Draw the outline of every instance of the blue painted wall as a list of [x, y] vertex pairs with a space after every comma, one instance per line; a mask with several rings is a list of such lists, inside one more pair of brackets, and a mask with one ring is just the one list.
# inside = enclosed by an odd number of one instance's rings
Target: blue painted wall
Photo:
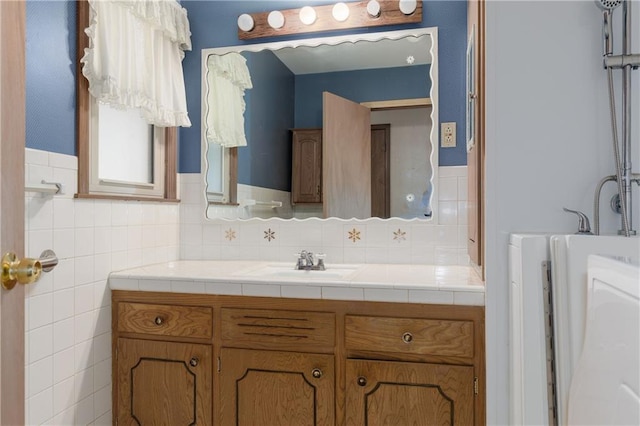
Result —
[[26, 147], [71, 155], [76, 155], [75, 128], [75, 94], [76, 40], [76, 1], [45, 1], [29, 0], [26, 4]]
[[245, 101], [247, 106], [245, 112], [245, 132], [248, 143], [246, 147], [238, 147], [238, 183], [264, 187], [286, 191], [290, 191], [291, 171], [291, 149], [289, 129], [294, 128], [294, 75], [270, 50], [260, 52], [246, 52], [242, 54], [247, 60], [247, 65], [250, 70], [253, 88], [245, 91]]
[[403, 67], [354, 71], [299, 75], [295, 79], [296, 106], [295, 123], [296, 127], [322, 127], [323, 123], [322, 119], [323, 111], [322, 92], [327, 91], [357, 103], [369, 101], [379, 101], [397, 99], [423, 97], [429, 97], [431, 85], [429, 77], [429, 65], [424, 65], [411, 67]]
[[[75, 129], [75, 63], [76, 1], [62, 1], [28, 0], [27, 5], [27, 64], [27, 146], [48, 151], [76, 155]], [[182, 4], [188, 11], [192, 35], [193, 52], [187, 52], [183, 63], [186, 85], [188, 110], [193, 127], [180, 129], [179, 138], [179, 173], [200, 172], [201, 132], [201, 75], [201, 48], [254, 43], [238, 41], [237, 36], [237, 15], [246, 12], [256, 12], [300, 7], [300, 0], [274, 1], [208, 1], [182, 0]], [[424, 27], [439, 27], [440, 121], [456, 121], [458, 129], [465, 129], [465, 65], [467, 6], [466, 1], [459, 0], [423, 1], [423, 22], [419, 24], [355, 30], [346, 32], [328, 32], [322, 34], [333, 35]], [[466, 156], [463, 132], [458, 130], [457, 148], [439, 149], [440, 165], [466, 165]], [[329, 1], [309, 1], [304, 4], [327, 4]], [[303, 38], [299, 36], [279, 37], [278, 40]], [[316, 37], [318, 33], [303, 36]]]

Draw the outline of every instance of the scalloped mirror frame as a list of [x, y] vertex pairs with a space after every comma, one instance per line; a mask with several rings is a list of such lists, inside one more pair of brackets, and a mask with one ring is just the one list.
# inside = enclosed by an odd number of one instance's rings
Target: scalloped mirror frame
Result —
[[[386, 31], [330, 37], [321, 37], [245, 45], [239, 45], [205, 49], [201, 50], [201, 144], [202, 148], [201, 163], [201, 196], [204, 202], [204, 210], [203, 214], [206, 221], [218, 221], [225, 222], [237, 220], [250, 221], [278, 220], [283, 221], [332, 220], [348, 221], [353, 220], [360, 222], [402, 220], [438, 224], [438, 185], [439, 107], [438, 50], [438, 27], [428, 27], [408, 30]], [[427, 219], [405, 219], [394, 217], [386, 219], [374, 218], [363, 219], [327, 218], [284, 219], [276, 217], [267, 219], [255, 218], [236, 218], [208, 217], [209, 202], [207, 196], [208, 145], [206, 141], [206, 115], [208, 106], [206, 102], [207, 84], [207, 59], [209, 55], [214, 54], [221, 55], [232, 52], [259, 52], [265, 50], [276, 50], [289, 47], [329, 45], [335, 45], [348, 42], [353, 43], [360, 41], [395, 40], [413, 36], [418, 37], [426, 35], [431, 37], [431, 52], [432, 60], [430, 69], [431, 87], [430, 99], [432, 103], [431, 114], [432, 127], [430, 137], [432, 148], [429, 160], [432, 167], [431, 183], [432, 187], [431, 202], [432, 216]], [[238, 205], [229, 205], [228, 209], [238, 209]]]

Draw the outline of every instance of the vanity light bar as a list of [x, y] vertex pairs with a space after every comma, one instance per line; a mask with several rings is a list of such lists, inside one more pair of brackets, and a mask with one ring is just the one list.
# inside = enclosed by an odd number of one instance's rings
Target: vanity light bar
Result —
[[[336, 18], [333, 13], [335, 5], [314, 6], [315, 18], [310, 24], [310, 12], [307, 8], [255, 13], [246, 13], [241, 15], [238, 22], [238, 39], [243, 40], [297, 34], [370, 27], [415, 23], [422, 23], [422, 1], [400, 0], [365, 0], [367, 1], [346, 2], [339, 6], [339, 10], [344, 4], [348, 9], [347, 17], [340, 21], [344, 13]], [[278, 19], [275, 28], [273, 18], [277, 14], [282, 20]], [[270, 23], [269, 18], [270, 14], [272, 18]], [[371, 13], [378, 11], [377, 15]]]

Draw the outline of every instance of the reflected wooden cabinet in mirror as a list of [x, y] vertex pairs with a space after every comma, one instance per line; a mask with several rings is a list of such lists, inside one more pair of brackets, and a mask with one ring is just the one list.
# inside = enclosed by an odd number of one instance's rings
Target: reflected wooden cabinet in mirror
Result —
[[322, 129], [292, 129], [292, 191], [291, 196], [293, 205], [303, 203], [322, 203]]
[[320, 426], [343, 425], [356, 426], [388, 424], [484, 425], [485, 419], [484, 306], [471, 306], [298, 299], [127, 291], [112, 291], [113, 339], [113, 413], [116, 424], [177, 424], [237, 426], [263, 425]]

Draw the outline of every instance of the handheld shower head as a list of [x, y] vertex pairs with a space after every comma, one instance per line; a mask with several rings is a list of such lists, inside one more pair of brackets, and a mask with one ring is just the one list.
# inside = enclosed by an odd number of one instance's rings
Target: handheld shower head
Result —
[[622, 4], [624, 0], [595, 0], [596, 5], [602, 10], [603, 16], [603, 34], [604, 52], [604, 56], [611, 55], [613, 54], [613, 37], [612, 16], [613, 10]]
[[623, 0], [595, 0], [596, 5], [602, 10], [605, 11], [611, 11], [619, 6], [623, 3]]

